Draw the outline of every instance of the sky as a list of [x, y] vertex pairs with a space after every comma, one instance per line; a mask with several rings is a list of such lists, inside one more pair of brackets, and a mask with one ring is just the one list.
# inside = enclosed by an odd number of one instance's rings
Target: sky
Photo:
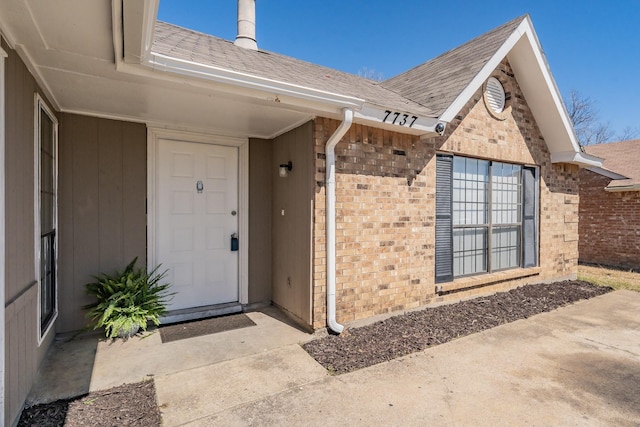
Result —
[[[609, 124], [617, 134], [627, 127], [640, 130], [640, 0], [577, 1], [561, 0], [464, 0], [441, 2], [425, 0], [256, 0], [256, 35], [259, 48], [355, 74], [367, 72], [383, 79], [392, 77], [460, 45], [518, 16], [529, 14], [557, 84], [564, 98], [572, 89], [594, 101], [601, 121]], [[233, 41], [236, 35], [236, 0], [160, 0], [158, 19]]]

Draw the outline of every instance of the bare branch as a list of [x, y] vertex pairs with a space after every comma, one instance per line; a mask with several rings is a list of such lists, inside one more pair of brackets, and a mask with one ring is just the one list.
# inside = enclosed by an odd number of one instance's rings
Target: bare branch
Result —
[[363, 66], [361, 70], [358, 71], [357, 75], [360, 77], [377, 82], [379, 82], [383, 81], [383, 74], [380, 72], [376, 72], [375, 69], [369, 69], [365, 66]]
[[570, 118], [575, 128], [578, 128], [585, 125], [588, 126], [594, 123], [597, 119], [598, 112], [595, 108], [595, 103], [591, 98], [583, 96], [573, 88], [569, 94], [567, 99], [565, 101]]
[[640, 127], [636, 126], [637, 127], [626, 126], [620, 133], [616, 135], [616, 140], [620, 141], [636, 139], [640, 137]]

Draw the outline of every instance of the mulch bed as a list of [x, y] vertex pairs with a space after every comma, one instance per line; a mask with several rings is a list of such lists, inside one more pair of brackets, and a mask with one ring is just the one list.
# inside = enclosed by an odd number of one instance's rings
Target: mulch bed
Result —
[[32, 406], [24, 410], [17, 427], [56, 427], [61, 426], [74, 427], [85, 426], [98, 427], [127, 426], [156, 427], [161, 425], [161, 418], [156, 399], [155, 387], [153, 381], [146, 381], [138, 383], [124, 385], [106, 390], [93, 392], [83, 396], [65, 400], [59, 400], [51, 403]]
[[597, 286], [583, 281], [566, 281], [549, 284], [526, 285], [510, 291], [399, 315], [364, 327], [349, 329], [338, 336], [332, 335], [303, 344], [303, 348], [323, 366], [332, 373], [341, 374], [386, 361], [444, 343], [454, 339], [537, 314], [550, 311], [579, 300], [591, 298], [609, 292], [613, 288]]

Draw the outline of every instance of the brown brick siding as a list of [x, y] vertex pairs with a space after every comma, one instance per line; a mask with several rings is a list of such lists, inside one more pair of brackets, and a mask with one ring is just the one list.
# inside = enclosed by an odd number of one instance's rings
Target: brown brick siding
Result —
[[[510, 112], [503, 121], [491, 116], [485, 108], [481, 89], [477, 92], [454, 121], [448, 125], [444, 136], [421, 140], [417, 137], [354, 124], [336, 147], [337, 271], [336, 285], [338, 322], [346, 323], [371, 316], [418, 307], [432, 302], [507, 289], [522, 283], [576, 275], [577, 251], [578, 168], [570, 165], [552, 165], [547, 147], [506, 60], [494, 73], [503, 83], [510, 97]], [[435, 156], [436, 151], [541, 166], [540, 261], [541, 273], [533, 278], [512, 280], [459, 292], [442, 297], [435, 294], [434, 274]], [[319, 117], [315, 121], [316, 191], [314, 219], [313, 292], [313, 327], [325, 327], [326, 316], [325, 187], [325, 144], [340, 122]]]
[[580, 173], [579, 239], [579, 258], [581, 262], [593, 263], [627, 268], [640, 269], [640, 191], [607, 192], [603, 189], [609, 184], [611, 179], [583, 168]]

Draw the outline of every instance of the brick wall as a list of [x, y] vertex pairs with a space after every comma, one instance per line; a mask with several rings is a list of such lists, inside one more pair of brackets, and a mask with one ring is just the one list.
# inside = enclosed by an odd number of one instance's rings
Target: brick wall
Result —
[[583, 169], [580, 173], [579, 239], [579, 258], [581, 262], [593, 263], [627, 268], [640, 269], [640, 192], [636, 191], [612, 192], [603, 191], [609, 183], [610, 179], [599, 174]]
[[[526, 282], [575, 277], [578, 252], [577, 242], [578, 210], [578, 168], [570, 165], [552, 165], [546, 145], [506, 60], [493, 74], [504, 84], [509, 96], [508, 108], [501, 121], [487, 112], [480, 89], [452, 123], [448, 124], [445, 135], [423, 140], [416, 137], [355, 124], [336, 147], [337, 271], [336, 285], [338, 322], [345, 323], [372, 316], [419, 307], [433, 302], [507, 289]], [[436, 296], [434, 283], [435, 199], [435, 155], [438, 151], [540, 166], [541, 176], [540, 195], [540, 273], [533, 278], [496, 282], [484, 287], [465, 290], [444, 296]], [[334, 120], [318, 117], [315, 122], [316, 190], [314, 222], [313, 284], [313, 327], [325, 327], [326, 316], [325, 187], [325, 144], [340, 123]]]

